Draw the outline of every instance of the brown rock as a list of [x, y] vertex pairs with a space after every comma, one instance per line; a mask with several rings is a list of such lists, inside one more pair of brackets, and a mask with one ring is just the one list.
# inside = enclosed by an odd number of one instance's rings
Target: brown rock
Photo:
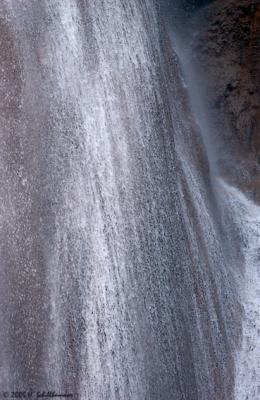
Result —
[[[207, 78], [206, 100], [217, 132], [223, 145], [219, 164], [222, 171], [231, 181], [255, 197], [259, 198], [260, 188], [260, 4], [259, 0], [218, 0], [206, 8], [198, 16], [196, 22], [198, 34], [193, 43], [194, 60], [198, 62], [200, 72]], [[224, 161], [229, 155], [233, 156], [232, 168], [230, 168], [231, 163]]]

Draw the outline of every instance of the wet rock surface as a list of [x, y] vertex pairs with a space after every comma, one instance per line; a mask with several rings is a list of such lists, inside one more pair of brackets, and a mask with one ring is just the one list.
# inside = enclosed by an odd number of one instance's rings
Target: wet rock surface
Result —
[[0, 392], [15, 390], [63, 393], [73, 393], [73, 399], [92, 400], [173, 400], [231, 400], [236, 378], [234, 356], [241, 333], [241, 312], [236, 284], [237, 269], [243, 265], [243, 257], [238, 260], [241, 239], [237, 231], [232, 202], [225, 203], [217, 194], [209, 173], [211, 161], [189, 102], [189, 90], [184, 84], [182, 69], [161, 25], [155, 2], [134, 0], [125, 3], [120, 0], [98, 1], [31, 0], [27, 2], [4, 0], [0, 7], [0, 26], [2, 54], [0, 63], [3, 93], [10, 96], [0, 104], [0, 189], [1, 283], [0, 304]]
[[199, 63], [199, 75], [207, 80], [206, 98], [213, 121], [216, 135], [222, 144], [222, 153], [224, 157], [219, 160], [219, 167], [223, 174], [233, 183], [259, 202], [260, 198], [260, 72], [260, 2], [256, 0], [219, 0], [204, 8], [199, 14], [195, 22], [197, 33], [193, 41], [193, 47], [194, 61]]

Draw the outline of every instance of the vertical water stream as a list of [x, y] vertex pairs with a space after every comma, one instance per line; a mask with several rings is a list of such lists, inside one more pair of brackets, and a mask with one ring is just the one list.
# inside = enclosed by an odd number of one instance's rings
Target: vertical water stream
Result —
[[233, 359], [236, 333], [236, 322], [239, 309], [233, 268], [223, 244], [223, 228], [218, 218], [220, 212], [210, 177], [207, 150], [202, 141], [199, 127], [192, 114], [179, 63], [163, 26], [158, 5], [154, 0], [137, 1], [104, 0], [3, 0], [0, 6], [1, 53], [0, 57], [2, 98], [0, 102], [0, 236], [1, 240], [0, 381], [1, 391], [24, 390], [42, 391], [54, 390], [58, 393], [73, 393], [74, 397], [84, 400], [231, 400], [235, 376]]

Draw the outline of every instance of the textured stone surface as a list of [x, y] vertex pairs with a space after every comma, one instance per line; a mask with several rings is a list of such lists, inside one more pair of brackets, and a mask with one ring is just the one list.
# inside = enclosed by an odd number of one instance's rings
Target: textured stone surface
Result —
[[[254, 198], [260, 200], [260, 78], [259, 74], [260, 66], [260, 2], [256, 0], [218, 0], [203, 10], [196, 21], [198, 33], [193, 43], [194, 57], [199, 58], [200, 73], [207, 77], [207, 83], [206, 97], [217, 133], [224, 144], [223, 149], [228, 150], [223, 159], [219, 163], [222, 170], [238, 186], [254, 196]], [[228, 157], [227, 153], [234, 156], [233, 161]]]

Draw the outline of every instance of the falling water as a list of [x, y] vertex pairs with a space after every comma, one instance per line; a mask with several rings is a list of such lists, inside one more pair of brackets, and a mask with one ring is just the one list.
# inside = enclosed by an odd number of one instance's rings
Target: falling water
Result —
[[[23, 391], [54, 391], [58, 394], [73, 394], [74, 398], [94, 400], [139, 400], [143, 399], [164, 400], [231, 400], [235, 379], [234, 355], [239, 336], [240, 314], [236, 282], [237, 268], [236, 257], [230, 249], [228, 232], [221, 216], [223, 212], [216, 197], [213, 180], [210, 173], [207, 151], [201, 138], [200, 130], [192, 114], [179, 63], [162, 23], [160, 11], [154, 0], [137, 1], [104, 0], [3, 0], [0, 6], [1, 75], [0, 124], [0, 194], [1, 198], [0, 231], [1, 238], [0, 349], [0, 392]], [[242, 351], [248, 351], [246, 342]], [[246, 323], [250, 324], [250, 311]]]
[[235, 220], [243, 238], [243, 250], [245, 261], [245, 270], [240, 289], [241, 297], [241, 302], [244, 306], [244, 313], [241, 344], [237, 352], [236, 368], [235, 400], [256, 400], [260, 398], [260, 350], [259, 345], [260, 323], [260, 273], [259, 269], [260, 235], [260, 207], [251, 202], [241, 193], [236, 189], [224, 184], [225, 191], [229, 205], [234, 211]]

